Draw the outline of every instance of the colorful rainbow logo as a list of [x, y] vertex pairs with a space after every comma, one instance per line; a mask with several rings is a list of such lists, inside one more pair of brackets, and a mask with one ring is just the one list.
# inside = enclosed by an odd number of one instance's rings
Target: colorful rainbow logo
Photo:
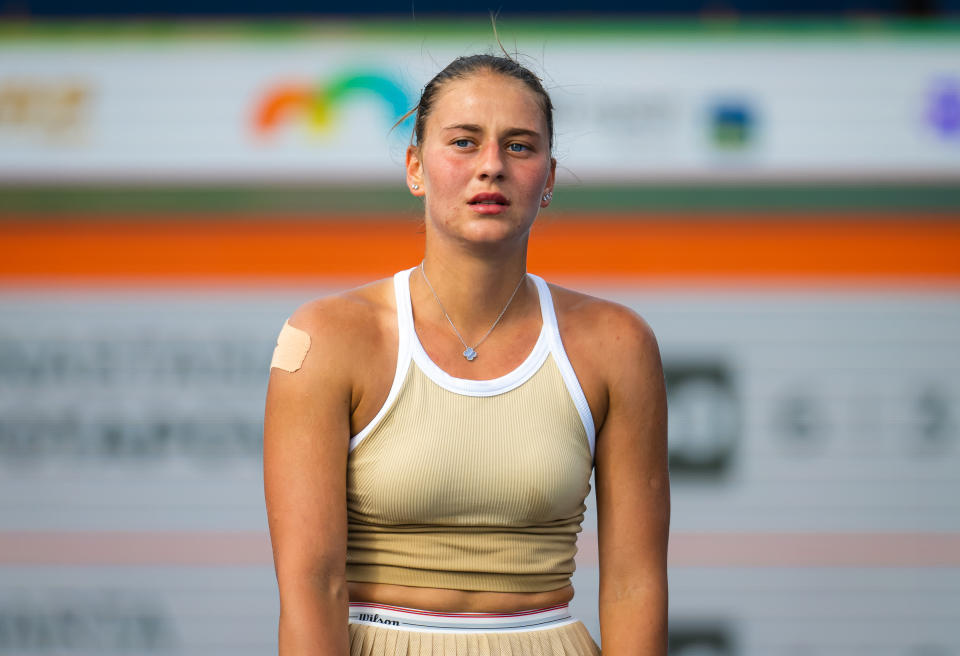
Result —
[[359, 94], [371, 94], [379, 98], [389, 110], [389, 125], [393, 124], [410, 109], [412, 103], [404, 89], [391, 79], [375, 73], [361, 72], [340, 75], [325, 85], [285, 84], [277, 85], [267, 92], [256, 108], [254, 119], [255, 132], [263, 137], [276, 130], [282, 124], [294, 121], [306, 121], [312, 133], [328, 133], [334, 127], [338, 107], [349, 97]]

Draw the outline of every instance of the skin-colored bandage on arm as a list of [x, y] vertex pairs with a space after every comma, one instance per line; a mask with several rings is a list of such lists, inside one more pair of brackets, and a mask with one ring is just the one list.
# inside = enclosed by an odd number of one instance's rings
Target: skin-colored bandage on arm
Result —
[[286, 321], [279, 334], [270, 367], [275, 367], [291, 373], [300, 369], [311, 345], [311, 339], [308, 333], [292, 326]]

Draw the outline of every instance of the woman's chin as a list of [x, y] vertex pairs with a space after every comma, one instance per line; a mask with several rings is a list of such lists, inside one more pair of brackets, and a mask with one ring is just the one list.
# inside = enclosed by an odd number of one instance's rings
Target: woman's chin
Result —
[[428, 233], [433, 233], [433, 237], [467, 246], [473, 245], [478, 247], [491, 248], [524, 243], [534, 221], [520, 221], [510, 212], [482, 215], [478, 214], [463, 216], [443, 224], [432, 224], [428, 216], [426, 223]]
[[464, 241], [482, 246], [495, 246], [508, 244], [516, 242], [521, 238], [525, 238], [529, 230], [529, 226], [522, 227], [509, 223], [488, 221], [479, 225], [472, 225], [462, 233]]

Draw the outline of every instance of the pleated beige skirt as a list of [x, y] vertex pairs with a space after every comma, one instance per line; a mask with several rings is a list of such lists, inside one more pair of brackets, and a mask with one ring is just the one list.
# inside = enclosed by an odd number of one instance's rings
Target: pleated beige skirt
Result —
[[475, 633], [421, 632], [397, 628], [351, 623], [349, 627], [350, 645], [350, 656], [599, 656], [600, 651], [582, 622], [576, 621], [556, 627], [511, 632]]

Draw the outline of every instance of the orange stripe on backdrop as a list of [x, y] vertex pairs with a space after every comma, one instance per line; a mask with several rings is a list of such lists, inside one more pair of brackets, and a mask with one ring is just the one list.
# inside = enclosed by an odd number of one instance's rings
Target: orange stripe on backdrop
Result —
[[[582, 216], [547, 217], [536, 226], [530, 248], [530, 269], [548, 276], [643, 278], [660, 281], [854, 281], [866, 279], [957, 283], [960, 279], [960, 222], [957, 218], [885, 214], [882, 218], [844, 213], [835, 215], [723, 217], [719, 216], [640, 216], [594, 219]], [[130, 217], [123, 221], [84, 217], [63, 221], [10, 218], [0, 223], [0, 280], [11, 281], [90, 282], [133, 278], [162, 281], [235, 278], [285, 281], [318, 277], [365, 278], [386, 275], [420, 261], [423, 245], [422, 229], [415, 221], [383, 215], [324, 221], [202, 215], [194, 217]]]

